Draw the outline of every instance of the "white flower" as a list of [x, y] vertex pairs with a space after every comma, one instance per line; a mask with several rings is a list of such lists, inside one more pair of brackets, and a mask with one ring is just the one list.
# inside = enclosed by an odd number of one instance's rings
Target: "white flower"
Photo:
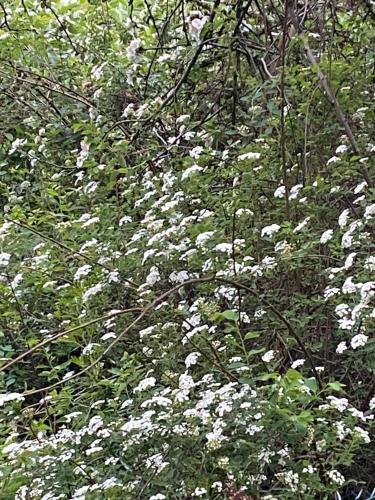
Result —
[[77, 500], [85, 500], [86, 496], [85, 495], [88, 491], [90, 487], [90, 486], [86, 485], [88, 486], [83, 486], [77, 489], [73, 492], [73, 496], [72, 499]]
[[68, 372], [63, 376], [63, 380], [67, 380], [71, 378], [75, 375], [75, 372], [74, 371], [70, 371]]
[[86, 265], [79, 267], [76, 272], [73, 279], [76, 281], [80, 280], [82, 277], [87, 276], [90, 272], [92, 268], [92, 266], [90, 265]]
[[249, 215], [251, 216], [255, 214], [249, 209], [244, 208], [240, 208], [236, 211], [236, 215], [240, 216], [245, 215]]
[[201, 355], [201, 354], [197, 352], [192, 352], [194, 353], [190, 353], [185, 359], [185, 364], [187, 369], [188, 368], [196, 364], [198, 359]]
[[369, 405], [369, 409], [371, 410], [375, 410], [375, 396], [370, 400]]
[[254, 313], [254, 318], [260, 318], [266, 314], [267, 314], [266, 310], [262, 309], [257, 309]]
[[195, 164], [188, 168], [184, 171], [181, 177], [181, 180], [184, 180], [199, 172], [203, 170], [203, 168]]
[[350, 314], [351, 310], [349, 306], [347, 304], [344, 303], [338, 304], [335, 309], [335, 314], [341, 318]]
[[194, 491], [192, 495], [197, 497], [205, 495], [207, 492], [207, 490], [205, 488], [201, 487], [197, 487]]
[[137, 60], [138, 54], [138, 49], [140, 48], [141, 44], [141, 40], [137, 38], [134, 38], [130, 43], [126, 51], [128, 59], [133, 62], [135, 62]]
[[155, 470], [157, 474], [161, 472], [169, 463], [163, 461], [163, 455], [160, 453], [156, 453], [156, 454], [150, 457], [146, 460], [146, 466], [147, 468], [151, 468]]
[[99, 446], [94, 446], [89, 448], [85, 451], [85, 453], [88, 457], [89, 456], [99, 452], [103, 450], [103, 447]]
[[4, 236], [8, 233], [9, 229], [13, 226], [13, 223], [11, 222], [6, 222], [1, 226], [0, 227], [0, 236]]
[[90, 288], [84, 293], [82, 297], [82, 301], [85, 303], [86, 302], [93, 296], [97, 294], [102, 291], [103, 287], [104, 286], [100, 283], [97, 284]]
[[200, 34], [202, 30], [204, 25], [207, 21], [207, 16], [202, 16], [204, 17], [196, 17], [191, 20], [190, 29], [192, 35], [194, 39], [198, 42], [200, 38]]
[[298, 184], [294, 186], [290, 189], [289, 198], [291, 200], [295, 199], [297, 198], [300, 191], [303, 187], [303, 185], [302, 184]]
[[187, 271], [184, 270], [179, 272], [174, 271], [169, 275], [169, 279], [173, 282], [182, 283], [187, 280], [189, 279], [189, 275]]
[[331, 240], [333, 236], [333, 230], [331, 229], [329, 229], [322, 233], [320, 240], [320, 243], [323, 244], [324, 244]]
[[11, 256], [11, 254], [7, 253], [0, 253], [0, 267], [6, 267], [9, 263]]
[[82, 415], [82, 412], [78, 411], [74, 412], [73, 412], [64, 416], [66, 423], [70, 423], [72, 420], [81, 415]]
[[96, 349], [94, 348], [100, 345], [97, 343], [90, 343], [86, 345], [82, 351], [82, 354], [85, 355], [89, 355]]
[[94, 217], [90, 218], [83, 223], [81, 227], [84, 228], [89, 226], [100, 221], [99, 217]]
[[24, 396], [22, 394], [16, 393], [9, 393], [5, 394], [0, 394], [0, 407], [2, 406], [9, 401], [22, 401], [24, 400]]
[[328, 472], [328, 475], [331, 480], [341, 486], [345, 483], [345, 479], [343, 475], [339, 472], [336, 470], [332, 470]]
[[25, 139], [16, 139], [12, 142], [11, 147], [11, 148], [8, 153], [10, 155], [12, 154], [21, 147], [25, 145], [27, 142], [27, 140]]
[[109, 332], [105, 334], [101, 337], [101, 340], [105, 341], [108, 340], [112, 338], [116, 338], [117, 336], [115, 332]]
[[367, 219], [372, 219], [372, 216], [375, 215], [375, 204], [373, 204], [367, 207], [366, 208], [364, 215], [364, 217], [367, 221]]
[[275, 356], [275, 352], [274, 350], [270, 350], [263, 354], [263, 355], [261, 359], [266, 363], [270, 362], [274, 357]]
[[193, 378], [185, 373], [186, 374], [181, 374], [179, 378], [179, 388], [184, 391], [188, 391], [195, 386], [195, 384]]
[[370, 436], [369, 438], [369, 433], [365, 430], [358, 426], [355, 426], [354, 429], [355, 433], [361, 437], [366, 444], [370, 443], [371, 441]]
[[354, 194], [358, 194], [364, 190], [367, 185], [368, 185], [366, 181], [361, 182], [363, 183], [358, 184], [354, 190]]
[[139, 331], [139, 335], [140, 339], [149, 335], [154, 331], [156, 327], [153, 325], [151, 326], [146, 328]]
[[327, 398], [330, 402], [330, 406], [336, 409], [341, 413], [346, 409], [347, 409], [348, 405], [349, 404], [347, 399], [345, 398], [338, 398], [334, 396], [328, 396]]
[[311, 217], [306, 217], [303, 221], [294, 228], [293, 233], [295, 234], [302, 230], [308, 223], [310, 221]]
[[219, 243], [221, 244], [217, 244], [214, 249], [215, 250], [219, 252], [227, 253], [229, 255], [232, 251], [232, 244], [228, 243]]
[[358, 284], [359, 289], [360, 287], [360, 292], [362, 300], [363, 301], [365, 301], [369, 299], [375, 294], [375, 283], [374, 281], [370, 281], [363, 284]]
[[217, 481], [213, 483], [212, 482], [211, 488], [213, 489], [217, 489], [219, 493], [220, 492], [222, 491], [223, 485], [221, 481]]
[[246, 428], [245, 432], [251, 436], [255, 435], [256, 433], [261, 432], [264, 428], [264, 426], [251, 425]]
[[133, 392], [141, 392], [155, 386], [156, 382], [156, 379], [153, 377], [149, 377], [140, 381], [138, 385], [134, 388]]
[[91, 181], [83, 188], [83, 192], [86, 194], [91, 194], [89, 193], [95, 192], [99, 185], [99, 183], [94, 181]]
[[351, 340], [351, 346], [354, 350], [358, 348], [358, 347], [362, 347], [365, 346], [368, 340], [368, 336], [367, 336], [363, 334], [356, 334]]
[[341, 229], [344, 229], [348, 222], [350, 211], [349, 209], [344, 209], [346, 210], [343, 210], [339, 217], [338, 222]]
[[98, 244], [98, 240], [94, 238], [94, 239], [88, 241], [83, 244], [80, 249], [79, 252], [82, 253], [88, 248], [96, 246]]
[[107, 277], [109, 283], [119, 283], [120, 281], [120, 276], [118, 271], [110, 271]]
[[375, 256], [370, 256], [366, 259], [365, 263], [364, 268], [372, 272], [374, 272], [375, 270]]
[[160, 493], [159, 493], [155, 495], [153, 495], [148, 499], [151, 500], [163, 500], [167, 498], [166, 496]]
[[193, 148], [189, 153], [190, 156], [195, 159], [199, 158], [199, 157], [202, 153], [204, 151], [203, 147], [199, 146], [198, 146], [194, 148]]
[[277, 224], [272, 224], [272, 225], [262, 228], [261, 232], [261, 236], [264, 237], [272, 237], [272, 235], [276, 233], [280, 230], [280, 226]]
[[351, 294], [356, 292], [357, 291], [357, 287], [356, 286], [353, 282], [353, 278], [352, 277], [348, 277], [345, 281], [342, 287], [342, 292], [345, 294]]
[[291, 366], [292, 369], [295, 369], [300, 366], [303, 366], [305, 362], [305, 359], [298, 359], [294, 361]]
[[354, 262], [354, 258], [355, 258], [357, 254], [355, 252], [351, 252], [346, 259], [344, 264], [344, 268], [347, 270], [352, 266]]
[[190, 118], [190, 115], [188, 114], [184, 114], [186, 115], [181, 115], [176, 119], [176, 123], [182, 123], [186, 121]]
[[214, 231], [207, 231], [209, 232], [205, 232], [198, 235], [196, 239], [196, 245], [201, 247], [205, 246], [206, 242], [214, 235]]
[[344, 144], [337, 146], [335, 153], [336, 151], [336, 154], [340, 154], [344, 153], [348, 150], [348, 146]]
[[129, 216], [126, 216], [122, 217], [119, 221], [119, 225], [120, 227], [125, 224], [131, 222], [132, 222], [132, 218]]
[[276, 252], [287, 252], [291, 250], [292, 248], [288, 243], [286, 240], [284, 240], [279, 242], [275, 245], [274, 250]]
[[23, 274], [21, 273], [17, 273], [19, 274], [16, 274], [11, 283], [12, 288], [15, 289], [17, 288], [19, 284], [23, 281]]
[[336, 349], [336, 353], [341, 354], [346, 350], [349, 348], [347, 346], [345, 341], [344, 343], [344, 341], [339, 343]]
[[332, 163], [336, 163], [340, 161], [340, 158], [336, 156], [331, 157], [327, 162], [327, 165], [330, 165]]
[[156, 266], [152, 266], [154, 267], [151, 267], [150, 271], [147, 277], [146, 276], [146, 281], [147, 285], [152, 286], [157, 282], [161, 280], [160, 275], [158, 268]]
[[238, 156], [237, 160], [238, 159], [240, 161], [251, 159], [260, 159], [261, 155], [260, 153], [256, 152], [248, 152]]
[[94, 80], [98, 80], [102, 76], [104, 68], [108, 63], [106, 62], [102, 63], [102, 64], [94, 66], [91, 71], [91, 75], [93, 79]]
[[276, 189], [274, 193], [274, 197], [279, 198], [283, 198], [285, 195], [286, 189], [284, 185], [281, 185]]

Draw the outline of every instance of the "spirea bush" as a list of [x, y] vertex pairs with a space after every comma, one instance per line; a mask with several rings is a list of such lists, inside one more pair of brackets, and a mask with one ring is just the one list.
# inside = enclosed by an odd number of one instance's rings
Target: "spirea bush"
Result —
[[184, 499], [270, 500], [372, 498], [374, 487], [374, 326], [375, 322], [374, 193], [374, 7], [371, 1], [351, 6], [349, 2], [282, 2], [158, 1], [14, 0], [1, 2], [0, 175], [0, 411], [0, 498], [5, 500]]

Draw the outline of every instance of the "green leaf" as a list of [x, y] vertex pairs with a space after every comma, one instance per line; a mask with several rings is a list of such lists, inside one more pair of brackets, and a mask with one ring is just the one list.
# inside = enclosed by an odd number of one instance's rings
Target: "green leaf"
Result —
[[328, 387], [334, 391], [341, 392], [345, 391], [344, 390], [345, 385], [341, 383], [338, 381], [333, 381], [335, 382], [330, 382], [327, 384], [327, 388]]
[[256, 338], [257, 338], [261, 335], [260, 334], [259, 332], [249, 332], [245, 334], [244, 339], [245, 340]]
[[228, 320], [233, 321], [238, 321], [239, 316], [238, 312], [231, 310], [227, 310], [221, 313], [222, 317]]

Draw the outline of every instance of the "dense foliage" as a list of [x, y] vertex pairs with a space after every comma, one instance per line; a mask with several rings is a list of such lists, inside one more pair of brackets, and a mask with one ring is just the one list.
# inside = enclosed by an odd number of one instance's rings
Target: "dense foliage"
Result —
[[1, 499], [221, 499], [244, 500], [369, 498], [374, 487], [375, 453], [371, 439], [374, 428], [375, 318], [374, 196], [375, 110], [374, 76], [375, 2], [268, 0], [1, 0], [0, 5], [0, 189], [1, 211], [0, 244], [0, 425]]

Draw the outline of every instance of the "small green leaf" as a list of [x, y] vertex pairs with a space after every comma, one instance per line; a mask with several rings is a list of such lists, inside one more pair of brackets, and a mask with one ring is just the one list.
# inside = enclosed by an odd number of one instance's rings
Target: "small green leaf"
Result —
[[259, 332], [249, 332], [245, 334], [244, 339], [245, 340], [256, 338], [257, 338], [261, 335], [260, 334]]
[[222, 313], [221, 312], [222, 317], [223, 317], [228, 320], [233, 321], [237, 321], [239, 317], [239, 316], [238, 312], [231, 310], [227, 310]]
[[334, 381], [336, 382], [330, 382], [327, 384], [327, 388], [328, 387], [334, 391], [341, 392], [342, 392], [345, 385], [340, 383], [339, 381]]

